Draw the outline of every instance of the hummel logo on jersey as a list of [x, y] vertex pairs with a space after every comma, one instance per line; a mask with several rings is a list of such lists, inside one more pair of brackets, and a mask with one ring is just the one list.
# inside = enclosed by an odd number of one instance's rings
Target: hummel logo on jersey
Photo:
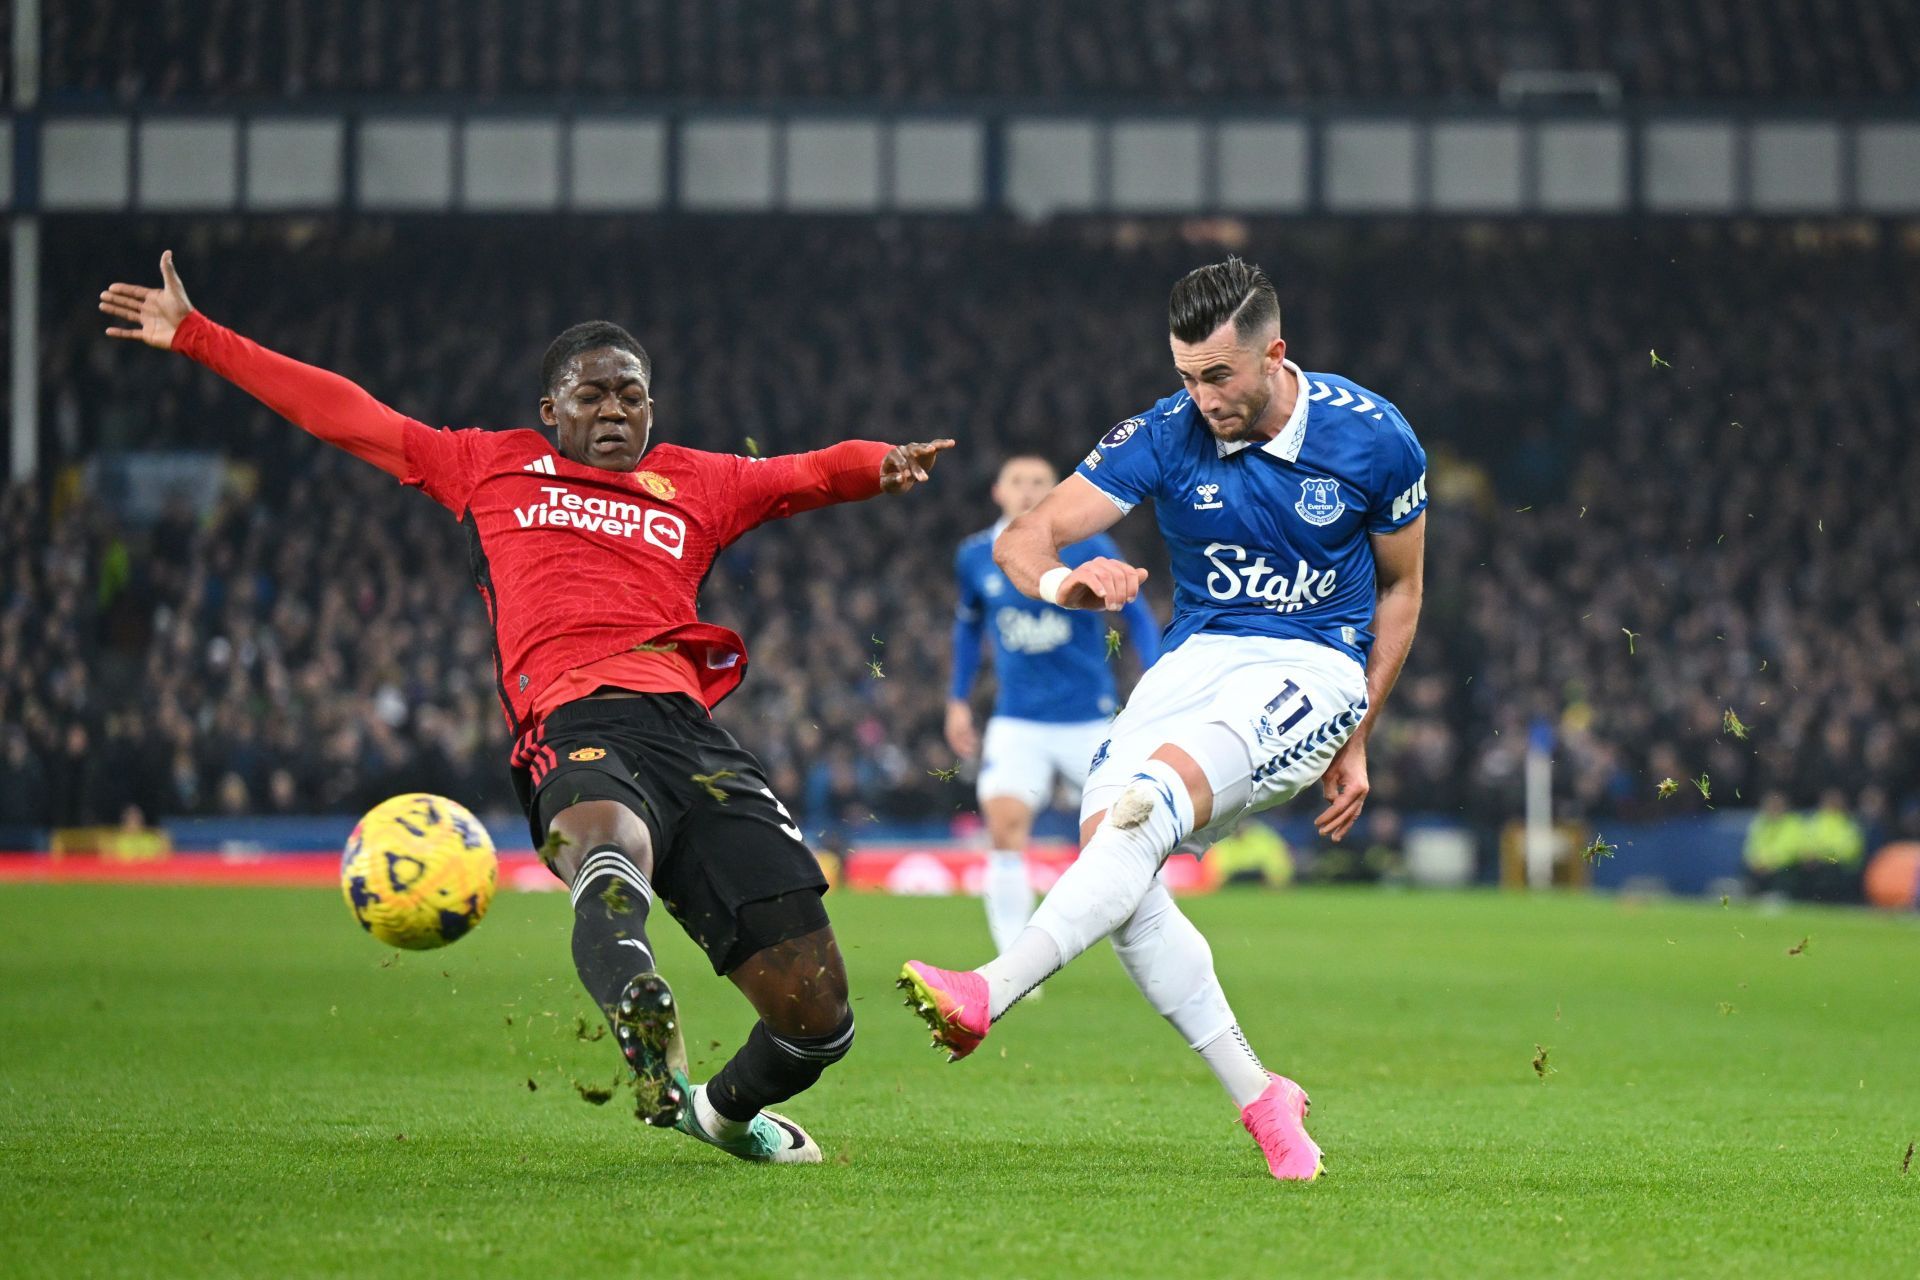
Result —
[[675, 513], [644, 507], [637, 503], [597, 496], [583, 497], [560, 486], [541, 486], [542, 502], [529, 507], [515, 509], [514, 513], [521, 529], [537, 526], [567, 527], [631, 538], [637, 531], [648, 542], [679, 560], [683, 556], [686, 533], [685, 522]]
[[1193, 503], [1193, 510], [1207, 510], [1220, 509], [1224, 504], [1216, 499], [1220, 486], [1212, 483], [1206, 483], [1195, 486], [1195, 491], [1199, 500]]
[[1398, 520], [1410, 513], [1419, 503], [1426, 500], [1426, 475], [1424, 470], [1415, 483], [1394, 499], [1391, 512], [1391, 519]]
[[1378, 405], [1363, 393], [1358, 395], [1343, 387], [1333, 387], [1319, 379], [1308, 379], [1315, 390], [1308, 395], [1309, 400], [1319, 402], [1332, 397], [1329, 407], [1345, 407], [1356, 413], [1363, 413], [1376, 409]]
[[522, 469], [529, 472], [551, 475], [557, 474], [552, 456], [548, 455], [525, 464]]

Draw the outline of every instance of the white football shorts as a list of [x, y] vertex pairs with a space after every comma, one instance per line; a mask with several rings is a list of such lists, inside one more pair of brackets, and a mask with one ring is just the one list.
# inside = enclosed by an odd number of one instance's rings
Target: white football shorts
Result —
[[[1368, 708], [1364, 667], [1351, 656], [1330, 646], [1303, 640], [1202, 632], [1165, 654], [1145, 673], [1097, 751], [1082, 797], [1081, 820], [1109, 808], [1156, 749], [1171, 743], [1195, 757], [1215, 790], [1214, 814], [1207, 828], [1191, 838], [1202, 849], [1244, 815], [1283, 804], [1318, 781]], [[1226, 734], [1208, 725], [1226, 726]]]
[[998, 716], [989, 719], [982, 742], [981, 761], [977, 789], [980, 801], [1003, 797], [1017, 799], [1036, 812], [1046, 808], [1055, 790], [1056, 778], [1066, 780], [1077, 793], [1084, 782], [1095, 751], [1112, 723], [1108, 720], [1057, 723]]

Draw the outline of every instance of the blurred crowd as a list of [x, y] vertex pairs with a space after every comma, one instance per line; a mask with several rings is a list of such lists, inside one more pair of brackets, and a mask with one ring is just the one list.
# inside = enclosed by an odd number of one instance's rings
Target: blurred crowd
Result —
[[1204, 106], [1223, 97], [1280, 102], [1493, 98], [1507, 73], [1547, 70], [1606, 73], [1630, 99], [1903, 97], [1920, 85], [1920, 10], [1908, 0], [1427, 0], [1048, 0], [281, 0], [71, 0], [45, 7], [46, 89], [58, 99], [163, 102], [215, 98], [301, 99], [367, 92], [488, 100], [536, 94], [607, 106], [634, 99], [754, 101], [850, 98], [917, 104], [967, 100], [1112, 99]]
[[[435, 789], [492, 812], [512, 808], [485, 626], [455, 524], [432, 502], [310, 439], [188, 362], [100, 337], [91, 298], [108, 278], [145, 280], [171, 244], [197, 306], [263, 342], [353, 376], [396, 407], [438, 425], [532, 424], [540, 350], [566, 323], [602, 315], [628, 324], [654, 355], [658, 437], [720, 450], [786, 452], [846, 437], [960, 439], [930, 488], [761, 528], [723, 556], [702, 592], [705, 615], [746, 635], [754, 668], [719, 713], [812, 831], [891, 819], [947, 820], [972, 809], [972, 788], [941, 740], [954, 544], [994, 517], [985, 490], [1008, 450], [1035, 450], [1069, 467], [1105, 428], [1175, 388], [1163, 331], [1166, 290], [1182, 271], [1234, 248], [1263, 263], [1278, 284], [1294, 359], [1349, 376], [1398, 402], [1431, 455], [1428, 593], [1421, 634], [1372, 751], [1376, 813], [1429, 811], [1495, 824], [1517, 813], [1527, 740], [1552, 730], [1561, 814], [1598, 820], [1756, 805], [1764, 792], [1802, 808], [1834, 790], [1879, 834], [1920, 828], [1920, 562], [1910, 548], [1920, 517], [1918, 238], [1885, 224], [1175, 224], [1090, 221], [1041, 229], [972, 223], [727, 222], [201, 222], [78, 225], [48, 244], [46, 482], [0, 498], [0, 822], [113, 822], [122, 816], [351, 810], [403, 789]], [[139, 520], [100, 478], [119, 452], [208, 449], [218, 496], [197, 513], [180, 496]], [[1115, 530], [1143, 564], [1163, 565], [1144, 511]], [[1164, 618], [1164, 573], [1147, 590]]]

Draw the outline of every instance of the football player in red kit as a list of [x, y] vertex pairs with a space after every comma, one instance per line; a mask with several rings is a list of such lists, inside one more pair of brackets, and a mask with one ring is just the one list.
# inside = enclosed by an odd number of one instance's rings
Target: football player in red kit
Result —
[[[544, 358], [540, 419], [552, 432], [433, 429], [382, 404], [349, 380], [264, 349], [193, 310], [168, 253], [161, 256], [161, 287], [113, 283], [99, 299], [112, 336], [178, 352], [216, 372], [302, 428], [428, 493], [465, 525], [475, 580], [494, 630], [497, 691], [515, 740], [511, 770], [536, 845], [572, 893], [574, 959], [582, 982], [605, 1012], [636, 1078], [640, 1114], [751, 1161], [818, 1163], [819, 1146], [793, 1122], [764, 1109], [808, 1089], [854, 1039], [845, 968], [821, 901], [826, 881], [753, 756], [712, 721], [708, 711], [741, 682], [748, 656], [738, 635], [697, 619], [696, 593], [717, 553], [759, 523], [826, 505], [907, 491], [923, 480], [951, 439], [895, 446], [854, 439], [814, 452], [758, 460], [651, 442], [650, 362], [642, 346], [617, 325], [593, 321], [562, 332]], [[760, 1014], [744, 1046], [705, 1084], [690, 1083], [671, 989], [656, 970], [645, 926], [655, 895]]]

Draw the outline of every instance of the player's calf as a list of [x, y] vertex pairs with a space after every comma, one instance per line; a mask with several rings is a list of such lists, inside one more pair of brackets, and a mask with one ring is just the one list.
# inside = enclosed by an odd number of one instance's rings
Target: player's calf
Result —
[[[764, 1109], [802, 1093], [851, 1050], [855, 1032], [844, 966], [829, 926], [762, 948], [729, 975], [761, 1015], [742, 1048], [705, 1084], [696, 1100], [701, 1126], [724, 1135], [750, 1125]], [[769, 917], [807, 907], [819, 912], [818, 895], [808, 893], [794, 903], [769, 902], [764, 908]], [[743, 923], [755, 927], [758, 903], [742, 911]]]

